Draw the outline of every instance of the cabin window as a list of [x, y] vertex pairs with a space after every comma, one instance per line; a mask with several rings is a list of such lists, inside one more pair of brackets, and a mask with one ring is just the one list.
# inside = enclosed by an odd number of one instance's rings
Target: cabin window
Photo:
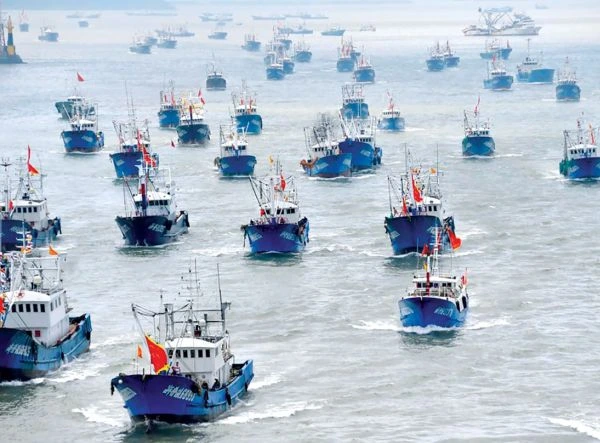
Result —
[[54, 305], [52, 301], [50, 304], [50, 311], [52, 312], [54, 309]]
[[195, 351], [196, 350], [192, 349], [190, 351], [190, 358], [193, 358], [191, 359], [195, 358]]
[[205, 351], [207, 359], [208, 358], [210, 357], [210, 349], [206, 349]]
[[28, 212], [31, 213], [33, 212], [33, 208], [32, 207], [28, 207]]
[[198, 358], [202, 358], [203, 356], [203, 351], [204, 350], [200, 349], [198, 351]]
[[33, 312], [36, 312], [37, 314], [38, 310], [38, 305], [37, 303], [32, 305], [33, 307]]
[[14, 303], [11, 308], [11, 312], [15, 312], [17, 311], [17, 307]]
[[45, 304], [40, 304], [40, 312], [44, 313], [46, 311], [45, 308]]
[[34, 212], [38, 212], [38, 207], [34, 207], [33, 210]]
[[183, 358], [186, 358], [187, 360], [188, 356], [188, 352], [187, 350], [183, 350], [182, 352], [183, 356]]
[[18, 310], [21, 314], [24, 310], [24, 308], [23, 304], [19, 304], [18, 306]]
[[168, 353], [169, 358], [172, 358], [173, 356], [173, 351], [174, 350], [170, 349], [169, 348]]
[[62, 305], [62, 301], [60, 296], [57, 300], [57, 306], [60, 305]]
[[37, 338], [41, 337], [41, 331], [39, 330], [35, 330], [34, 332], [34, 336]]
[[181, 356], [180, 350], [176, 350], [175, 354], [176, 358], [180, 358]]

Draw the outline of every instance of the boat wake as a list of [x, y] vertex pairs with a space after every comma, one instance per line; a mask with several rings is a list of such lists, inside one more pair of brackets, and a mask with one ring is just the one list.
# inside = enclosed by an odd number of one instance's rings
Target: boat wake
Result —
[[361, 320], [359, 325], [351, 324], [350, 326], [355, 329], [371, 331], [388, 331], [399, 332], [404, 329], [398, 326], [396, 322], [379, 320], [373, 321], [367, 321]]
[[221, 424], [240, 424], [247, 423], [274, 418], [276, 419], [287, 418], [303, 411], [316, 410], [323, 408], [325, 402], [321, 400], [309, 402], [305, 401], [292, 402], [288, 402], [281, 405], [271, 405], [266, 408], [264, 412], [257, 412], [251, 411], [238, 413], [234, 416], [230, 416], [217, 422]]
[[263, 379], [258, 381], [253, 381], [250, 387], [250, 390], [253, 391], [266, 387], [276, 384], [284, 380], [283, 375], [275, 373], [267, 376]]
[[595, 427], [578, 420], [571, 420], [556, 418], [547, 418], [551, 423], [570, 428], [578, 432], [586, 435], [598, 440], [600, 440], [600, 427]]
[[483, 321], [477, 321], [472, 323], [470, 325], [468, 321], [464, 329], [471, 330], [477, 330], [486, 329], [499, 326], [506, 326], [511, 324], [507, 319], [503, 318], [498, 318], [498, 319]]
[[215, 257], [230, 256], [239, 255], [244, 253], [244, 249], [241, 247], [223, 247], [221, 248], [216, 248], [194, 249], [192, 251], [193, 254], [197, 254], [202, 256]]
[[108, 364], [85, 365], [85, 362], [78, 359], [64, 365], [48, 379], [49, 382], [61, 384], [82, 380], [92, 377], [100, 376], [101, 370], [109, 366]]
[[0, 387], [18, 387], [25, 386], [42, 384], [45, 380], [45, 378], [41, 377], [43, 378], [30, 379], [32, 380], [24, 381], [8, 381], [2, 382], [0, 383]]
[[103, 408], [101, 409], [96, 406], [88, 406], [90, 407], [78, 408], [72, 409], [72, 412], [81, 414], [85, 417], [88, 422], [92, 422], [107, 425], [114, 427], [123, 427], [128, 425], [128, 421], [123, 419], [119, 419], [115, 417], [111, 417], [109, 414], [111, 409], [107, 408], [105, 409]]
[[131, 337], [123, 335], [124, 336], [118, 336], [110, 337], [105, 340], [101, 342], [94, 342], [93, 340], [90, 346], [90, 350], [96, 350], [107, 347], [112, 347], [116, 345], [127, 344], [131, 344]]

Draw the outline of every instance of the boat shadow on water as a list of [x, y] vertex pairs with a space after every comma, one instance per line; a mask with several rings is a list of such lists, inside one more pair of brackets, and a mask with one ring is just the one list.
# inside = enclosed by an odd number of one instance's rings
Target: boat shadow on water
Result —
[[244, 257], [247, 261], [255, 263], [259, 265], [282, 266], [293, 266], [301, 262], [302, 258], [302, 253], [286, 253], [270, 252], [257, 254], [253, 254], [249, 252], [244, 255]]

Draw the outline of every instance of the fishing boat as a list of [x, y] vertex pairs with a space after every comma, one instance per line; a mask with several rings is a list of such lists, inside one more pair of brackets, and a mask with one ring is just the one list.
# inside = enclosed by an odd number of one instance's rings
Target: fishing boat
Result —
[[368, 59], [364, 57], [364, 54], [359, 57], [356, 67], [354, 71], [354, 81], [358, 83], [375, 83], [375, 71], [372, 65]]
[[78, 26], [81, 28], [85, 28], [89, 27], [89, 22], [86, 20], [83, 19], [78, 21]]
[[330, 178], [350, 176], [352, 171], [352, 153], [341, 153], [333, 131], [333, 126], [330, 118], [322, 114], [319, 119], [316, 125], [310, 128], [304, 128], [306, 148], [307, 150], [307, 159], [303, 159], [300, 164], [309, 177]]
[[59, 33], [55, 31], [49, 26], [45, 26], [41, 28], [40, 29], [40, 35], [38, 36], [38, 40], [42, 41], [51, 42], [57, 42], [59, 38]]
[[321, 34], [323, 36], [343, 36], [345, 32], [345, 29], [340, 27], [341, 26], [335, 26], [322, 31]]
[[226, 126], [220, 125], [220, 157], [215, 158], [215, 163], [221, 175], [226, 177], [239, 176], [246, 176], [253, 175], [256, 162], [256, 156], [248, 154], [248, 143], [245, 131], [239, 131], [235, 125]]
[[284, 55], [281, 59], [281, 62], [284, 72], [286, 75], [293, 74], [295, 69], [295, 64], [292, 58], [288, 55], [284, 53]]
[[388, 93], [388, 104], [387, 108], [383, 110], [377, 124], [377, 128], [381, 130], [397, 132], [404, 131], [405, 127], [405, 119], [401, 115], [400, 111], [395, 108], [395, 104], [392, 96]]
[[170, 169], [166, 168], [158, 168], [150, 156], [144, 154], [141, 176], [123, 180], [123, 187], [125, 206], [125, 216], [117, 216], [115, 220], [121, 232], [126, 246], [158, 246], [175, 241], [180, 235], [188, 232], [189, 224], [187, 212], [177, 208], [175, 197], [175, 188], [171, 181]]
[[426, 244], [427, 248], [425, 252], [426, 260], [423, 271], [413, 275], [412, 286], [398, 302], [401, 322], [403, 327], [427, 327], [454, 328], [462, 326], [466, 320], [470, 304], [467, 289], [467, 279], [466, 272], [459, 278], [450, 272], [441, 272], [439, 265], [439, 228], [437, 228], [438, 234], [435, 241], [430, 244]]
[[29, 20], [24, 10], [20, 12], [19, 19], [19, 31], [22, 32], [29, 32]]
[[[16, 168], [17, 175], [16, 184], [10, 168], [11, 164], [7, 161], [3, 161], [5, 180], [3, 200], [0, 204], [0, 215], [1, 235], [0, 240], [1, 252], [15, 250], [19, 250], [26, 245], [31, 248], [43, 247], [57, 240], [58, 236], [62, 234], [61, 221], [60, 217], [51, 217], [48, 208], [47, 201], [43, 192], [43, 177], [39, 170], [31, 162], [31, 151], [28, 146], [27, 163], [20, 161]], [[27, 245], [23, 244], [27, 238]]]
[[305, 43], [307, 42], [302, 41], [297, 43], [294, 47], [294, 61], [300, 63], [309, 63], [312, 58], [312, 53], [310, 49], [310, 46]]
[[357, 58], [352, 54], [353, 47], [351, 43], [342, 41], [342, 45], [338, 49], [338, 57], [336, 65], [337, 72], [353, 72]]
[[90, 102], [75, 89], [72, 95], [68, 96], [66, 100], [55, 102], [55, 107], [60, 115], [61, 113], [61, 118], [69, 120], [76, 114], [90, 116], [96, 114], [95, 105]]
[[185, 25], [182, 25], [175, 29], [171, 31], [172, 30], [165, 31], [176, 37], [191, 37], [195, 36], [195, 32], [189, 31]]
[[406, 150], [406, 172], [399, 177], [388, 176], [388, 189], [390, 206], [389, 215], [385, 217], [384, 224], [385, 230], [389, 237], [394, 255], [401, 255], [421, 252], [425, 246], [436, 240], [436, 229], [440, 237], [439, 241], [441, 250], [449, 251], [460, 247], [461, 241], [455, 234], [454, 220], [452, 216], [447, 216], [443, 207], [443, 200], [439, 184], [440, 175], [437, 167], [426, 168], [414, 165], [410, 160], [410, 153]]
[[368, 24], [366, 25], [362, 25], [359, 30], [359, 32], [376, 32], [376, 27], [372, 24]]
[[244, 38], [244, 44], [242, 45], [242, 49], [243, 49], [250, 52], [256, 52], [260, 51], [261, 43], [261, 42], [256, 40], [256, 38], [255, 34], [246, 34]]
[[250, 93], [247, 89], [245, 82], [243, 82], [240, 94], [232, 94], [232, 98], [234, 114], [232, 116], [235, 120], [238, 132], [243, 132], [247, 134], [261, 134], [263, 127], [263, 121], [261, 116], [257, 110], [257, 105], [256, 96]]
[[221, 70], [216, 68], [216, 65], [213, 63], [208, 66], [207, 71], [206, 85], [206, 89], [212, 91], [219, 91], [226, 90], [227, 82]]
[[489, 120], [481, 120], [479, 109], [480, 100], [478, 100], [471, 117], [465, 109], [464, 114], [464, 131], [465, 135], [462, 142], [462, 151], [464, 156], [492, 156], [495, 151], [495, 143], [490, 131], [490, 124]]
[[285, 20], [286, 17], [283, 15], [271, 14], [273, 15], [252, 15], [252, 19], [254, 20], [261, 21], [276, 21]]
[[[237, 405], [248, 390], [254, 376], [252, 359], [236, 364], [225, 319], [225, 313], [231, 303], [223, 302], [220, 285], [218, 283], [218, 304], [215, 308], [207, 296], [201, 292], [196, 265], [189, 269], [184, 295], [190, 295], [183, 305], [164, 302], [162, 293], [160, 308], [155, 311], [133, 304], [131, 310], [141, 335], [143, 346], [137, 345], [134, 373], [128, 374], [121, 373], [111, 380], [111, 394], [116, 390], [121, 396], [133, 423], [145, 425], [147, 433], [158, 423], [192, 423], [213, 421]], [[145, 332], [142, 321], [151, 326], [151, 334]]]
[[285, 73], [283, 65], [281, 62], [276, 60], [269, 64], [266, 68], [266, 76], [267, 80], [283, 80], [285, 77]]
[[180, 123], [177, 127], [178, 141], [179, 144], [194, 145], [203, 144], [210, 139], [211, 132], [209, 126], [204, 119], [204, 108], [205, 102], [200, 90], [197, 97], [190, 93], [187, 98], [182, 98], [180, 104]]
[[600, 153], [598, 145], [598, 140], [600, 136], [600, 128], [595, 128], [590, 124], [588, 128], [584, 127], [583, 117], [577, 120], [577, 129], [573, 131], [564, 130], [564, 149], [563, 158], [559, 165], [559, 170], [562, 175], [569, 179], [596, 179], [600, 178]]
[[294, 27], [279, 27], [278, 30], [281, 33], [287, 34], [304, 35], [308, 35], [313, 34], [313, 30], [306, 27], [306, 24], [300, 24]]
[[113, 163], [117, 179], [129, 177], [138, 177], [143, 166], [143, 163], [149, 163], [158, 168], [159, 159], [158, 154], [151, 152], [150, 137], [147, 119], [138, 124], [133, 105], [128, 98], [128, 120], [124, 122], [113, 121], [114, 128], [119, 141], [118, 151], [109, 154], [110, 159]]
[[342, 86], [342, 107], [340, 111], [344, 119], [369, 118], [369, 107], [364, 98], [363, 89], [363, 85], [359, 83], [347, 83]]
[[20, 56], [16, 54], [16, 48], [14, 42], [14, 37], [13, 32], [14, 28], [10, 16], [6, 23], [7, 37], [5, 41], [4, 26], [5, 28], [3, 20], [0, 20], [0, 64], [19, 64], [23, 62]]
[[471, 25], [463, 29], [462, 33], [466, 36], [485, 36], [538, 35], [541, 28], [540, 26], [536, 26], [533, 20], [530, 16], [520, 13], [512, 13], [512, 8], [508, 7], [492, 8], [485, 9], [479, 8], [480, 20], [478, 25]]
[[156, 45], [158, 48], [167, 49], [175, 49], [177, 46], [178, 41], [175, 38], [172, 34], [166, 34], [168, 35], [163, 35], [159, 37], [157, 42]]
[[170, 80], [168, 88], [161, 90], [159, 94], [160, 98], [160, 107], [157, 114], [159, 119], [159, 128], [174, 128], [178, 126], [180, 122], [179, 111], [179, 107], [175, 101], [174, 84]]
[[104, 148], [104, 136], [103, 132], [98, 130], [98, 118], [95, 113], [91, 115], [84, 115], [76, 114], [70, 118], [68, 130], [62, 131], [61, 135], [66, 153], [93, 153], [98, 152]]
[[443, 51], [443, 55], [444, 59], [445, 67], [456, 67], [459, 65], [460, 59], [451, 48], [448, 41], [447, 40], [446, 45], [446, 46]]
[[0, 264], [0, 273], [3, 277], [0, 281], [0, 327], [0, 381], [25, 381], [42, 377], [79, 357], [90, 349], [92, 327], [90, 315], [86, 313], [76, 316], [70, 316], [71, 311], [64, 286], [64, 268], [66, 260], [66, 254], [59, 254], [51, 248], [49, 257], [32, 257], [25, 247], [22, 253], [14, 252], [5, 255]]
[[428, 71], [434, 72], [438, 72], [444, 70], [446, 66], [444, 55], [441, 50], [440, 46], [438, 41], [436, 46], [430, 50], [430, 56], [426, 59], [426, 63]]
[[248, 224], [240, 227], [244, 234], [244, 244], [247, 238], [252, 254], [269, 253], [296, 253], [301, 252], [309, 241], [309, 223], [307, 218], [301, 216], [297, 191], [293, 177], [285, 177], [277, 161], [274, 172], [265, 178], [259, 179], [251, 177], [250, 182], [260, 210], [258, 218], [252, 218]]
[[342, 129], [343, 137], [339, 142], [339, 149], [341, 153], [348, 153], [352, 154], [352, 171], [365, 171], [372, 170], [376, 167], [380, 166], [382, 161], [382, 149], [376, 145], [376, 127], [375, 118], [363, 119], [352, 119], [348, 120], [341, 118], [340, 120]]
[[521, 82], [539, 84], [551, 84], [554, 80], [554, 69], [542, 67], [542, 62], [530, 56], [530, 39], [528, 39], [528, 50], [527, 55], [522, 63], [517, 66], [517, 80]]
[[502, 48], [501, 42], [497, 39], [493, 39], [490, 43], [486, 39], [484, 51], [480, 53], [480, 58], [487, 60], [491, 60], [494, 56], [498, 59], [507, 60], [511, 54], [512, 50], [507, 39], [506, 46]]
[[139, 40], [141, 40], [146, 44], [150, 46], [152, 46], [157, 45], [158, 41], [158, 37], [155, 36], [151, 33], [149, 33], [145, 35]]
[[514, 79], [512, 75], [508, 74], [502, 62], [493, 58], [491, 63], [492, 69], [487, 64], [487, 78], [483, 80], [483, 85], [485, 89], [490, 89], [494, 91], [506, 91], [511, 89]]
[[575, 71], [570, 69], [569, 60], [567, 56], [563, 69], [558, 71], [557, 73], [556, 100], [561, 101], [579, 101], [580, 99], [581, 90], [578, 84]]
[[134, 40], [132, 44], [129, 48], [130, 52], [138, 54], [151, 54], [151, 49], [152, 45], [147, 43], [142, 39], [134, 39]]
[[216, 40], [224, 40], [226, 39], [228, 34], [227, 32], [223, 30], [222, 26], [217, 26], [208, 36], [209, 39]]
[[291, 49], [292, 44], [292, 40], [290, 39], [288, 34], [287, 34], [276, 32], [273, 39], [274, 43], [280, 45], [283, 49], [287, 51]]

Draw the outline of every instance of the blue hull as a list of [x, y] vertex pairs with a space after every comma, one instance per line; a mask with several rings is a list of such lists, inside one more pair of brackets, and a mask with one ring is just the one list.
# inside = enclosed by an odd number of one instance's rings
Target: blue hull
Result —
[[359, 118], [365, 119], [369, 117], [369, 108], [368, 104], [363, 102], [364, 103], [350, 103], [344, 104], [341, 110], [343, 118], [347, 120]]
[[446, 66], [444, 60], [442, 59], [429, 59], [427, 60], [426, 61], [427, 69], [432, 72], [438, 72], [444, 70]]
[[375, 73], [374, 69], [370, 68], [359, 68], [354, 71], [354, 78], [356, 82], [363, 83], [374, 83], [375, 81]]
[[242, 49], [243, 49], [250, 52], [256, 52], [260, 51], [261, 46], [260, 42], [253, 41], [249, 41], [242, 45]]
[[436, 228], [441, 230], [442, 234], [442, 250], [450, 249], [448, 236], [442, 228], [442, 223], [439, 218], [429, 215], [413, 215], [410, 217], [386, 217], [384, 223], [385, 229], [390, 239], [394, 255], [401, 255], [413, 252], [421, 253], [424, 245], [429, 245], [435, 241], [435, 232]]
[[0, 223], [1, 227], [1, 252], [19, 250], [23, 247], [24, 235], [30, 234], [32, 238], [31, 242], [33, 247], [44, 247], [56, 241], [58, 235], [62, 233], [61, 220], [57, 217], [50, 221], [49, 229], [41, 231], [30, 226], [31, 225], [20, 220], [5, 219]]
[[495, 55], [500, 58], [504, 60], [508, 59], [512, 51], [512, 48], [503, 48], [503, 49], [495, 51], [488, 51], [480, 53], [480, 57], [485, 60], [492, 60], [494, 56]]
[[464, 308], [460, 312], [454, 301], [436, 297], [409, 297], [399, 300], [400, 320], [404, 327], [420, 327], [435, 326], [445, 328], [449, 328], [458, 327], [464, 324], [468, 311], [468, 307]]
[[580, 101], [580, 91], [581, 93], [580, 87], [576, 84], [558, 84], [556, 87], [556, 100], [561, 101]]
[[239, 115], [235, 117], [236, 121], [237, 131], [240, 132], [244, 131], [248, 134], [259, 134], [262, 132], [263, 124], [262, 117], [258, 114], [245, 114], [243, 115]]
[[104, 148], [104, 137], [102, 133], [96, 134], [94, 131], [88, 130], [82, 131], [63, 131], [61, 134], [66, 152], [71, 153], [77, 152], [80, 153], [92, 153], [100, 151]]
[[352, 170], [357, 171], [369, 169], [372, 169], [377, 162], [375, 152], [375, 150], [371, 144], [350, 139], [339, 142], [339, 148], [341, 153], [348, 153], [352, 155]]
[[392, 131], [404, 131], [405, 127], [405, 122], [404, 118], [400, 117], [396, 117], [392, 118], [384, 118], [379, 120], [377, 128], [381, 130]]
[[285, 74], [293, 74], [294, 72], [295, 66], [294, 62], [290, 61], [284, 61], [283, 64], [283, 69]]
[[117, 216], [115, 220], [122, 234], [126, 244], [130, 246], [157, 246], [172, 242], [180, 235], [188, 232], [189, 222], [187, 214], [183, 210], [174, 221], [164, 216], [147, 216], [125, 217]]
[[125, 407], [134, 423], [152, 421], [168, 423], [195, 423], [212, 421], [235, 406], [248, 391], [249, 385], [254, 377], [252, 360], [248, 360], [242, 364], [233, 364], [233, 370], [236, 375], [226, 386], [214, 391], [200, 388], [192, 379], [179, 375], [119, 375], [111, 380], [111, 393], [115, 389], [120, 393], [125, 402]]
[[562, 175], [569, 179], [593, 179], [600, 178], [600, 157], [588, 157], [588, 158], [568, 160], [562, 160], [560, 163], [559, 170]]
[[305, 162], [301, 163], [304, 170], [310, 177], [330, 178], [339, 177], [347, 177], [351, 175], [352, 167], [352, 154], [346, 152], [345, 154], [331, 155], [318, 158], [312, 166]]
[[239, 155], [237, 156], [231, 156], [220, 158], [218, 164], [220, 173], [224, 176], [248, 176], [253, 174], [256, 163], [256, 157], [252, 155]]
[[338, 59], [336, 66], [338, 72], [354, 72], [355, 60], [354, 58], [345, 58], [343, 59]]
[[0, 381], [20, 380], [24, 381], [41, 377], [60, 368], [62, 364], [72, 361], [89, 350], [92, 330], [91, 320], [88, 313], [79, 317], [70, 318], [70, 323], [76, 325], [75, 330], [69, 337], [56, 346], [47, 347], [38, 342], [34, 341], [30, 334], [17, 329], [5, 328], [0, 328]]
[[248, 239], [249, 245], [252, 253], [255, 254], [272, 252], [283, 253], [296, 253], [301, 252], [309, 241], [309, 224], [305, 217], [305, 224], [295, 223], [287, 223], [277, 224], [273, 223], [256, 225], [252, 224], [243, 226], [244, 234], [244, 239]]
[[283, 69], [279, 68], [274, 68], [268, 67], [266, 70], [266, 76], [267, 80], [283, 80], [285, 77], [285, 73]]
[[208, 125], [204, 123], [195, 123], [193, 124], [184, 124], [177, 126], [178, 142], [180, 144], [202, 144], [209, 140], [210, 140], [210, 129]]
[[494, 154], [495, 150], [495, 143], [493, 138], [489, 136], [470, 136], [464, 138], [462, 144], [462, 149], [463, 155], [468, 156], [490, 156]]
[[458, 67], [460, 61], [460, 57], [456, 56], [445, 56], [444, 59], [445, 67]]
[[512, 86], [513, 82], [513, 76], [509, 75], [503, 75], [499, 76], [495, 76], [488, 79], [483, 79], [483, 84], [485, 89], [498, 90], [510, 90]]
[[109, 156], [113, 162], [117, 178], [132, 177], [137, 177], [139, 174], [139, 169], [142, 165], [142, 153], [138, 150], [133, 152], [121, 152], [110, 154]]
[[159, 124], [160, 128], [172, 128], [177, 127], [180, 123], [180, 118], [178, 110], [175, 109], [171, 110], [162, 110], [158, 112]]
[[529, 72], [520, 72], [516, 75], [519, 82], [535, 83], [547, 84], [545, 83], [553, 83], [554, 79], [554, 69], [544, 68], [539, 69], [534, 69]]
[[208, 77], [206, 81], [206, 89], [209, 90], [226, 90], [227, 83], [225, 78], [221, 76], [217, 76], [219, 77]]
[[294, 58], [295, 62], [302, 63], [308, 63], [311, 61], [312, 57], [312, 52], [310, 51], [300, 51], [295, 54]]

